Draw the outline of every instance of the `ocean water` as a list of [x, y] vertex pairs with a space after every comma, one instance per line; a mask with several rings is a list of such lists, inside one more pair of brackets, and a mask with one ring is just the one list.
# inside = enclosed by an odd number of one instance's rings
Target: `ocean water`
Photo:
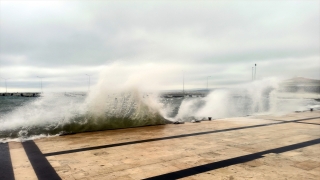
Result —
[[182, 121], [190, 121], [194, 119], [204, 119], [208, 117], [215, 119], [219, 118], [236, 117], [260, 114], [284, 114], [295, 111], [303, 111], [312, 108], [319, 109], [320, 103], [312, 98], [299, 98], [299, 96], [283, 96], [283, 92], [278, 92], [277, 83], [265, 81], [241, 85], [235, 88], [213, 90], [204, 97], [191, 97], [165, 98], [158, 92], [146, 92], [135, 89], [124, 89], [120, 91], [107, 91], [102, 90], [90, 92], [88, 95], [84, 93], [45, 93], [40, 97], [0, 96], [0, 142], [15, 141], [23, 141], [29, 139], [54, 136], [64, 134], [75, 133], [142, 126], [164, 124], [179, 120]]

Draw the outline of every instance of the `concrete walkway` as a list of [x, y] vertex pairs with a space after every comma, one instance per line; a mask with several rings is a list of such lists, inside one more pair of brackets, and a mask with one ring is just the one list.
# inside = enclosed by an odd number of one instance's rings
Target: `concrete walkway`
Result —
[[78, 179], [201, 179], [298, 179], [320, 179], [320, 111], [287, 114], [286, 116], [260, 116], [222, 119], [197, 123], [175, 124], [114, 130], [76, 134], [72, 135], [40, 139], [22, 143], [12, 142], [5, 144], [0, 144], [0, 179]]

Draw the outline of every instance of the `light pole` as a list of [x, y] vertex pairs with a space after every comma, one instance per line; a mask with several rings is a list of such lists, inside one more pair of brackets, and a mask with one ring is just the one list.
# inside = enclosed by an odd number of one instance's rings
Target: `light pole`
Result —
[[208, 78], [212, 76], [207, 76], [207, 92], [208, 90]]
[[43, 77], [36, 76], [39, 78], [40, 78], [41, 86], [41, 93], [43, 93], [42, 88], [42, 79]]
[[254, 79], [254, 67], [252, 67], [252, 82]]
[[[0, 75], [0, 79], [4, 79], [1, 77]], [[0, 82], [1, 84], [1, 80]]]
[[84, 74], [88, 76], [89, 80], [88, 89], [88, 93], [90, 90], [90, 79], [91, 75], [86, 74]]
[[257, 64], [255, 64], [255, 71], [254, 78], [256, 81], [256, 70]]
[[183, 73], [183, 97], [185, 95], [184, 90], [184, 70]]
[[6, 92], [7, 94], [7, 80], [11, 78], [5, 78], [7, 79], [3, 78], [1, 78], [5, 80]]

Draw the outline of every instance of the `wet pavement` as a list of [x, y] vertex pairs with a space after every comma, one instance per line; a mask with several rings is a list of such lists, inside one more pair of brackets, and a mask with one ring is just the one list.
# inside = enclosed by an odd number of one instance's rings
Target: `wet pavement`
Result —
[[172, 124], [113, 130], [93, 132], [39, 139], [22, 143], [16, 142], [0, 144], [0, 179], [143, 179], [252, 179], [320, 179], [320, 111], [292, 113], [282, 116], [275, 116], [267, 115], [220, 119], [198, 123]]

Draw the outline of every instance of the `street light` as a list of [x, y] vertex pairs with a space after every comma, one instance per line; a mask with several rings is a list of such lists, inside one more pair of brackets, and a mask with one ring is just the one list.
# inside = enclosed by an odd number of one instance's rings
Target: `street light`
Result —
[[[0, 75], [0, 79], [4, 79], [1, 77]], [[0, 83], [1, 85], [1, 80]]]
[[207, 92], [208, 90], [208, 78], [212, 76], [207, 76]]
[[256, 72], [257, 64], [255, 64], [255, 71], [254, 78], [256, 81]]
[[43, 77], [36, 76], [39, 78], [40, 78], [41, 84], [41, 93], [43, 93], [42, 88], [42, 79]]
[[1, 78], [5, 80], [6, 92], [7, 94], [7, 80], [11, 78], [5, 78], [7, 79], [3, 78]]
[[184, 70], [183, 73], [183, 97], [185, 95], [184, 90]]
[[254, 79], [254, 67], [252, 67], [252, 82]]
[[88, 93], [90, 90], [90, 79], [91, 75], [86, 74], [84, 74], [88, 76], [89, 80], [88, 89]]

